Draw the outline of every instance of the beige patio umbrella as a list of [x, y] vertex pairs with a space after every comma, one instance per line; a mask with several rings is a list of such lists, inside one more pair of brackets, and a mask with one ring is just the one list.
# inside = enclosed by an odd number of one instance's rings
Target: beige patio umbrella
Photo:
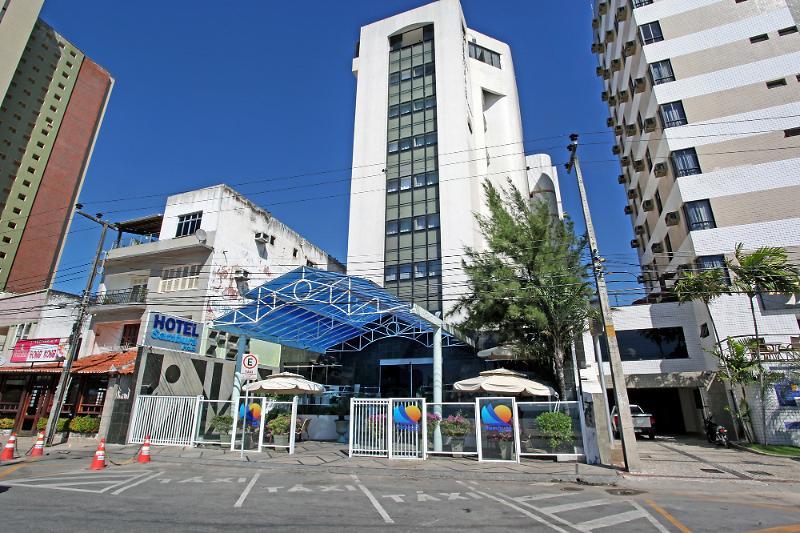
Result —
[[495, 361], [512, 360], [516, 359], [516, 352], [512, 346], [497, 346], [482, 350], [477, 353], [478, 357], [483, 359]]
[[282, 395], [298, 395], [302, 394], [313, 395], [318, 395], [323, 394], [324, 390], [323, 385], [306, 379], [301, 375], [287, 372], [274, 374], [263, 380], [245, 385], [242, 389], [248, 392], [263, 392]]
[[454, 384], [454, 390], [464, 392], [481, 392], [485, 393], [512, 396], [556, 396], [555, 392], [551, 387], [527, 378], [522, 373], [502, 368], [492, 370], [481, 372], [479, 376], [459, 381]]

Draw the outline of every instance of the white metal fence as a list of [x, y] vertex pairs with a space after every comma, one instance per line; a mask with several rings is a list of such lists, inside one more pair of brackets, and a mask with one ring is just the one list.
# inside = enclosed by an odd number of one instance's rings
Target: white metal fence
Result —
[[135, 401], [128, 438], [129, 443], [141, 444], [149, 436], [153, 445], [164, 445], [189, 446], [193, 444], [198, 411], [202, 396], [164, 396], [138, 395]]
[[426, 455], [443, 454], [457, 456], [477, 455], [478, 451], [476, 437], [476, 411], [474, 402], [447, 402], [443, 403], [426, 403]]
[[425, 459], [426, 423], [426, 403], [424, 399], [416, 398], [392, 398], [390, 402], [390, 408], [386, 423], [387, 431], [390, 435], [389, 457], [393, 459]]
[[[583, 421], [579, 403], [575, 400], [565, 402], [517, 402], [517, 419], [521, 444], [520, 451], [520, 456], [541, 456], [564, 455], [577, 457], [584, 454], [583, 443]], [[554, 422], [559, 422], [565, 430], [561, 431], [553, 430]], [[554, 420], [552, 413], [559, 413], [561, 420]], [[566, 429], [567, 425], [571, 427], [570, 431]], [[539, 418], [546, 414], [545, 418]], [[570, 422], [566, 423], [567, 417]]]
[[391, 415], [389, 399], [371, 399], [351, 398], [349, 456], [374, 456], [389, 457], [388, 421]]
[[[198, 417], [196, 425], [196, 432], [194, 436], [194, 444], [218, 444], [226, 446], [231, 443], [233, 432], [233, 409], [232, 411], [233, 402], [224, 400], [209, 400], [201, 399], [197, 413]], [[223, 424], [228, 420], [222, 417], [231, 417], [231, 424]]]

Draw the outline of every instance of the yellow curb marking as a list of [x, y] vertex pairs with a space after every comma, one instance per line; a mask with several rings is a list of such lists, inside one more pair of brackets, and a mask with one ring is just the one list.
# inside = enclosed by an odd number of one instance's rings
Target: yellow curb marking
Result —
[[765, 529], [758, 530], [754, 530], [748, 533], [796, 533], [800, 532], [800, 524], [796, 524], [792, 525], [779, 526]]
[[684, 525], [665, 509], [658, 505], [651, 499], [644, 499], [645, 503], [651, 507], [657, 512], [661, 515], [680, 531], [683, 533], [691, 533], [691, 530]]
[[2, 478], [8, 475], [25, 466], [25, 463], [18, 463], [18, 464], [8, 467], [7, 469], [2, 472], [0, 472], [0, 478]]

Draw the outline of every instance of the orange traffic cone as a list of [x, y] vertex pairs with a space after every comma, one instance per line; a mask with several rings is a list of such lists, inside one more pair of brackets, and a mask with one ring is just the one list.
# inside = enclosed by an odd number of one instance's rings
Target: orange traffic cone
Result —
[[16, 447], [16, 440], [17, 438], [15, 433], [12, 433], [9, 438], [0, 456], [0, 461], [6, 461], [13, 460]]
[[150, 452], [150, 436], [148, 435], [145, 439], [138, 456], [138, 463], [148, 463], [151, 461]]
[[35, 444], [30, 455], [32, 457], [38, 457], [43, 456], [44, 444], [44, 431], [40, 431], [37, 437], [37, 439]]
[[90, 467], [91, 470], [101, 470], [106, 467], [105, 460], [105, 440], [106, 439], [102, 438], [95, 453], [94, 458]]

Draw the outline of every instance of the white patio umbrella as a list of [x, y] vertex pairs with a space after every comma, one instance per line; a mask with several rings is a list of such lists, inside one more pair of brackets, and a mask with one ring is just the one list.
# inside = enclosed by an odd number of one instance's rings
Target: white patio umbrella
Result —
[[477, 352], [477, 356], [483, 359], [495, 361], [512, 360], [516, 359], [516, 354], [512, 346], [497, 346]]
[[459, 381], [454, 384], [454, 390], [464, 392], [477, 392], [513, 396], [556, 396], [555, 391], [549, 386], [526, 378], [522, 373], [502, 368], [481, 372], [479, 376]]
[[248, 392], [263, 392], [282, 395], [298, 395], [302, 394], [313, 395], [319, 395], [324, 393], [324, 385], [304, 379], [302, 375], [286, 372], [274, 374], [263, 380], [245, 385], [242, 389]]

